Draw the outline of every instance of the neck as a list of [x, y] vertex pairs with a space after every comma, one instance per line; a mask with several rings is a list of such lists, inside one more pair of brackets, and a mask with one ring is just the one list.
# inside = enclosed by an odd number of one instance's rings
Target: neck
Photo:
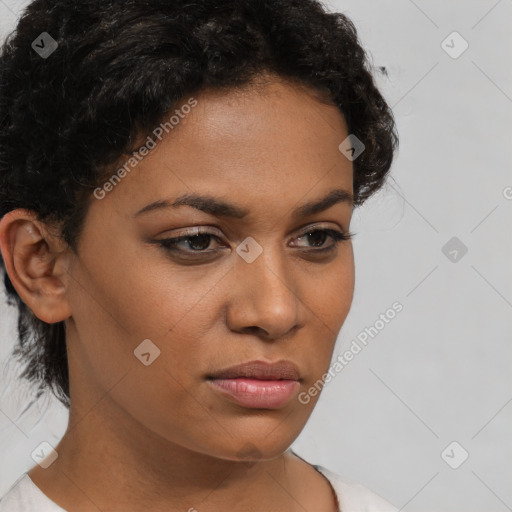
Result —
[[58, 458], [48, 469], [33, 468], [30, 473], [31, 478], [52, 500], [67, 510], [76, 511], [87, 510], [136, 511], [151, 510], [155, 512], [206, 510], [214, 512], [230, 508], [234, 510], [251, 509], [256, 502], [262, 510], [291, 510], [290, 497], [297, 493], [296, 464], [297, 458], [288, 451], [272, 459], [253, 462], [227, 460], [199, 452], [161, 438], [133, 420], [130, 424], [113, 411], [119, 412], [111, 401], [106, 398], [88, 412], [80, 414], [76, 407], [71, 407], [68, 428], [57, 448]]

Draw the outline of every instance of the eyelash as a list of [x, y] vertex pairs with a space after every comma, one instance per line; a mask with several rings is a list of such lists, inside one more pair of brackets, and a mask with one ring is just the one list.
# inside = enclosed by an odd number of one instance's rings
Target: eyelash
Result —
[[[189, 251], [178, 249], [175, 246], [182, 241], [190, 240], [196, 237], [196, 236], [207, 235], [221, 242], [221, 239], [217, 236], [210, 232], [205, 231], [195, 230], [193, 234], [185, 234], [179, 237], [163, 239], [156, 241], [160, 246], [169, 251], [180, 252], [188, 255], [193, 254], [203, 255], [217, 252], [216, 248], [215, 250], [208, 249], [195, 251], [193, 250]], [[303, 232], [296, 238], [300, 239], [308, 235], [319, 232], [324, 233], [332, 239], [334, 243], [330, 246], [321, 248], [313, 248], [307, 252], [322, 253], [327, 253], [332, 251], [343, 241], [347, 241], [353, 238], [356, 233], [348, 232], [349, 233], [327, 228], [323, 229], [315, 228], [311, 228]]]

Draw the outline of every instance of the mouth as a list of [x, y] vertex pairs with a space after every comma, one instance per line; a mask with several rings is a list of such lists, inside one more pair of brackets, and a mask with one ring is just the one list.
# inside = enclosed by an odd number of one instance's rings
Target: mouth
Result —
[[281, 361], [272, 364], [261, 361], [253, 361], [228, 368], [207, 376], [207, 381], [217, 393], [246, 408], [263, 409], [279, 409], [286, 405], [299, 389], [301, 380], [299, 371], [296, 365], [288, 361]]

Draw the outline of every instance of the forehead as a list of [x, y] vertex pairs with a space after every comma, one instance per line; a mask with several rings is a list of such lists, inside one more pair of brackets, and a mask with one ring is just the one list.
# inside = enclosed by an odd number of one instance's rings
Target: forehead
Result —
[[[172, 198], [187, 193], [217, 194], [223, 197], [237, 198], [237, 203], [248, 203], [251, 199], [259, 204], [274, 203], [284, 200], [283, 193], [300, 199], [315, 187], [320, 187], [314, 197], [336, 185], [352, 192], [352, 163], [340, 153], [338, 146], [348, 135], [345, 121], [338, 107], [321, 102], [312, 90], [282, 81], [270, 81], [238, 90], [220, 91], [206, 90], [194, 96], [195, 107], [181, 110], [174, 116], [173, 130], [164, 133], [161, 141], [155, 138], [156, 145], [116, 187], [108, 199], [120, 204], [127, 203], [134, 212], [155, 200]], [[186, 97], [180, 105], [193, 104]]]

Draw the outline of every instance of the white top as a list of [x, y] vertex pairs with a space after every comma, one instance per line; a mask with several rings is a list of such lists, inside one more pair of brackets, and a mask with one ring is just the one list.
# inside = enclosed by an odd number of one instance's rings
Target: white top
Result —
[[[332, 486], [336, 495], [340, 512], [399, 512], [399, 509], [391, 505], [381, 497], [360, 484], [349, 480], [319, 465], [313, 466], [328, 479]], [[1, 508], [1, 501], [0, 504], [0, 512], [4, 512]]]
[[[319, 465], [312, 465], [328, 479], [337, 497], [340, 512], [398, 512], [397, 508], [393, 507], [379, 496], [359, 484], [349, 481]], [[68, 512], [47, 497], [31, 479], [28, 473], [23, 473], [11, 487], [0, 501], [0, 512]]]

